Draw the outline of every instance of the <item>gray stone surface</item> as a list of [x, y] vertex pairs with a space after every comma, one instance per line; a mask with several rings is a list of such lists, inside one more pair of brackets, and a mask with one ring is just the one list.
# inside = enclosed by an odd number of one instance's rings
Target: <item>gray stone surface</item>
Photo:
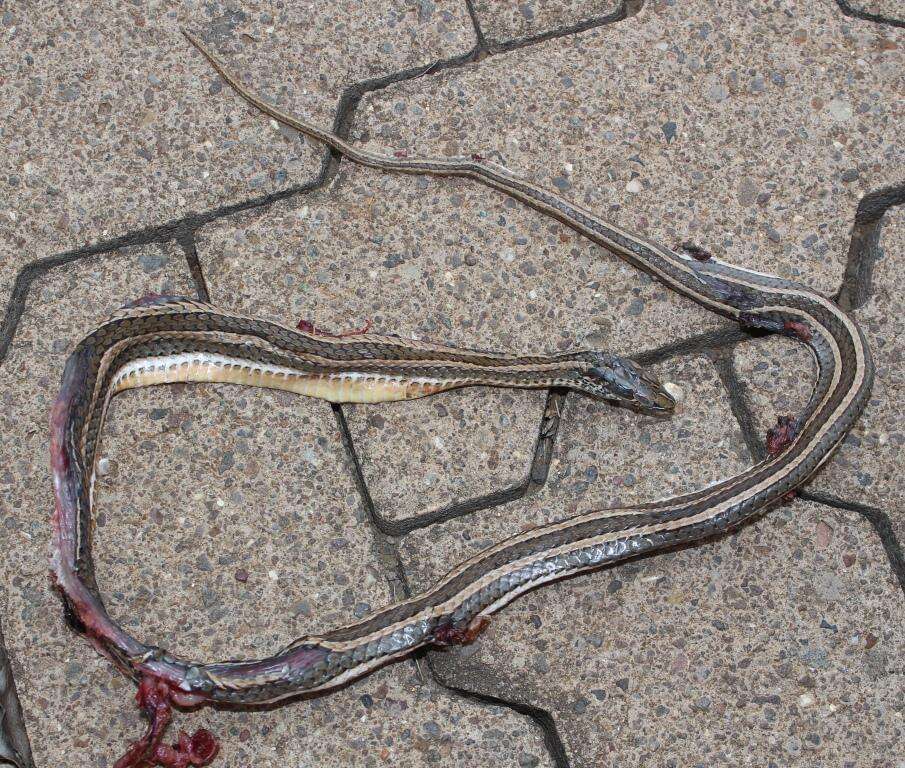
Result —
[[[553, 713], [572, 765], [769, 765], [808, 766], [832, 763], [893, 768], [903, 735], [902, 706], [905, 608], [879, 541], [861, 516], [799, 502], [774, 512], [734, 536], [548, 586], [523, 596], [498, 614], [474, 646], [435, 655], [441, 679], [470, 689], [539, 706]], [[590, 508], [568, 492], [552, 493], [495, 510], [464, 545], [455, 521], [410, 536], [406, 551], [419, 566], [435, 563], [435, 549], [466, 555], [483, 536], [494, 541], [514, 526], [573, 507]]]
[[593, 19], [602, 19], [616, 12], [622, 4], [617, 0], [595, 0], [591, 2], [581, 2], [577, 0], [530, 0], [519, 2], [501, 3], [490, 0], [476, 0], [474, 8], [482, 30], [488, 40], [499, 43], [516, 39], [546, 34]]
[[[202, 35], [256, 88], [281, 107], [330, 125], [344, 86], [424, 66], [423, 75], [367, 95], [350, 118], [353, 142], [446, 156], [482, 152], [634, 230], [670, 244], [691, 240], [731, 262], [793, 277], [833, 294], [842, 278], [855, 208], [866, 193], [902, 180], [903, 30], [844, 17], [836, 3], [649, 2], [630, 20], [448, 69], [428, 70], [428, 64], [469, 51], [475, 40], [465, 4], [316, 2], [291, 6], [37, 4], [0, 10], [0, 48], [10, 63], [0, 88], [0, 304], [22, 266], [40, 257], [291, 188], [316, 176], [323, 149], [263, 119], [228, 92], [177, 33], [183, 23]], [[537, 766], [555, 763], [541, 730], [518, 710], [461, 697], [442, 684], [548, 712], [572, 765], [845, 766], [893, 768], [903, 736], [904, 602], [880, 541], [862, 516], [799, 500], [727, 537], [546, 587], [513, 602], [472, 646], [390, 666], [333, 694], [260, 711], [201, 710], [178, 715], [176, 728], [208, 727], [223, 739], [216, 765]], [[514, 531], [590, 508], [642, 502], [702, 487], [752, 462], [711, 351], [668, 357], [654, 371], [684, 392], [677, 414], [658, 420], [571, 395], [565, 401], [547, 484], [526, 498], [387, 540], [373, 528], [363, 508], [331, 408], [312, 400], [226, 386], [175, 386], [129, 393], [115, 401], [104, 437], [96, 532], [98, 575], [112, 611], [140, 636], [200, 658], [267, 654], [294, 636], [332, 626], [401, 597], [393, 548], [412, 587], [423, 589], [458, 561]], [[330, 332], [359, 327], [475, 347], [531, 351], [591, 346], [631, 355], [727, 326], [543, 215], [465, 180], [393, 176], [343, 163], [325, 188], [241, 214], [221, 215], [197, 233], [200, 263], [215, 303], [291, 323], [303, 318]], [[131, 683], [66, 628], [46, 574], [51, 493], [47, 467], [47, 416], [66, 353], [83, 333], [115, 307], [146, 292], [194, 291], [181, 250], [157, 245], [112, 252], [55, 269], [34, 283], [0, 375], [0, 613], [38, 764], [106, 766], [142, 728]], [[370, 493], [381, 515], [398, 521], [522, 481], [526, 474], [545, 394], [474, 389], [404, 404], [344, 408]], [[878, 384], [864, 418], [812, 487], [841, 500], [881, 507], [902, 535], [899, 303], [905, 218], [889, 214], [870, 301], [857, 312], [878, 358]], [[762, 433], [778, 414], [802, 408], [812, 363], [794, 344], [774, 339], [742, 344], [732, 352], [745, 399]], [[616, 8], [614, 3], [477, 3], [487, 39], [498, 42], [549, 32]]]
[[399, 520], [430, 513], [456, 503], [522, 484], [528, 475], [544, 405], [544, 393], [486, 388], [476, 388], [445, 393], [431, 398], [383, 407], [350, 406], [346, 411], [350, 430], [376, 510], [386, 519]]
[[[178, 386], [127, 393], [114, 401], [102, 452], [109, 468], [98, 483], [96, 542], [98, 578], [112, 612], [131, 632], [197, 659], [266, 655], [300, 634], [341, 624], [389, 601], [393, 596], [375, 555], [328, 406], [255, 389], [206, 386]], [[140, 249], [55, 270], [37, 285], [1, 373], [5, 403], [0, 429], [21, 438], [2, 447], [4, 589], [2, 603], [9, 647], [38, 765], [61, 765], [77, 753], [86, 765], [105, 765], [142, 731], [129, 683], [63, 624], [59, 602], [47, 579], [48, 522], [53, 502], [48, 472], [46, 420], [66, 351], [90, 327], [127, 299], [148, 292], [187, 292], [191, 289], [182, 256]], [[441, 758], [459, 764], [527, 754], [548, 765], [540, 731], [511, 710], [464, 701], [439, 689], [409, 664], [396, 665], [333, 696], [264, 712], [240, 713], [206, 710], [179, 718], [178, 728], [208, 727], [224, 738], [219, 765], [348, 764], [364, 752], [371, 756], [360, 764], [430, 765]]]
[[352, 135], [393, 149], [425, 154], [484, 153], [538, 182], [563, 189], [570, 198], [608, 215], [627, 228], [670, 244], [690, 239], [732, 263], [798, 279], [832, 293], [841, 281], [853, 215], [863, 193], [900, 180], [905, 150], [900, 138], [904, 31], [842, 16], [833, 0], [805, 4], [784, 2], [754, 8], [744, 0], [715, 4], [649, 2], [630, 20], [547, 42], [427, 79], [402, 83], [369, 96]]
[[902, 4], [901, 0], [846, 0], [847, 5], [853, 10], [869, 14], [874, 14], [882, 17], [886, 19], [896, 20], [900, 22], [905, 22], [905, 9]]
[[[905, 289], [898, 264], [905, 249], [905, 215], [900, 208], [894, 208], [887, 214], [880, 240], [881, 256], [874, 268], [872, 295], [866, 304], [854, 313], [866, 335], [875, 360], [876, 377], [871, 399], [861, 418], [830, 461], [811, 483], [811, 487], [844, 499], [881, 508], [892, 517], [900, 538], [905, 534], [905, 483], [901, 470], [901, 458], [905, 443], [905, 426], [900, 405], [905, 392], [903, 338], [905, 331], [901, 310], [901, 294]], [[769, 339], [738, 347], [735, 362], [738, 374], [746, 384], [746, 398], [761, 431], [765, 432], [779, 414], [797, 414], [805, 406], [811, 387], [815, 368], [806, 349], [783, 340]]]
[[352, 475], [348, 470], [332, 412], [325, 402], [269, 391], [225, 384], [141, 389], [124, 393], [111, 405], [102, 453], [110, 463], [109, 472], [97, 484], [98, 523], [94, 539], [99, 581], [112, 615], [136, 635], [186, 657], [268, 656], [300, 635], [338, 626], [389, 600], [389, 588], [371, 551], [372, 537], [364, 521]]
[[3, 10], [1, 51], [9, 66], [0, 88], [0, 237], [15, 242], [25, 259], [48, 255], [197, 212], [254, 198], [312, 180], [319, 168], [323, 151], [290, 132], [278, 130], [232, 94], [222, 91], [220, 80], [179, 32], [186, 25], [214, 46], [226, 60], [279, 105], [330, 124], [341, 92], [351, 84], [468, 51], [473, 46], [473, 30], [463, 4], [440, 6], [402, 0], [372, 3], [364, 14], [356, 3], [312, 2], [278, 9], [270, 3], [210, 4], [171, 1], [152, 5], [105, 2], [35, 3]]
[[0, 545], [3, 588], [0, 595], [4, 629], [37, 765], [64, 765], [74, 753], [87, 755], [85, 765], [104, 765], [124, 742], [124, 734], [137, 732], [138, 723], [131, 710], [132, 687], [84, 641], [70, 632], [63, 621], [61, 604], [48, 578], [50, 519], [54, 503], [48, 467], [49, 445], [48, 418], [66, 357], [80, 337], [119, 306], [146, 293], [185, 293], [193, 291], [184, 258], [178, 249], [153, 247], [125, 250], [52, 270], [34, 285], [9, 352], [0, 369], [0, 433], [11, 437], [0, 442]]
[[329, 331], [358, 328], [370, 319], [372, 330], [469, 346], [526, 351], [552, 351], [578, 347], [596, 347], [627, 355], [653, 348], [687, 335], [726, 326], [725, 322], [660, 286], [597, 247], [581, 241], [563, 225], [491, 191], [464, 181], [392, 175], [350, 166], [328, 188], [259, 213], [247, 213], [221, 219], [199, 230], [199, 254], [214, 301], [233, 303], [243, 310], [288, 322], [302, 317]]

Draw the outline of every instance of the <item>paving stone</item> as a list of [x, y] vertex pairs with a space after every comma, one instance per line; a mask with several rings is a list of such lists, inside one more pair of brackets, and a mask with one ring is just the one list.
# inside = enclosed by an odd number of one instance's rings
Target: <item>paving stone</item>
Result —
[[0, 239], [17, 244], [29, 260], [208, 209], [253, 199], [311, 181], [319, 170], [323, 151], [291, 131], [280, 131], [231, 93], [223, 92], [219, 78], [179, 32], [184, 25], [199, 33], [234, 67], [278, 105], [331, 124], [341, 91], [351, 84], [465, 52], [473, 46], [473, 29], [463, 4], [443, 6], [406, 0], [382, 0], [361, 13], [358, 3], [317, 1], [279, 9], [267, 2], [243, 3], [241, 9], [220, 3], [168, 2], [129, 4], [107, 1], [58, 4], [44, 1], [4, 11], [0, 39], [9, 67], [0, 88]]
[[[459, 651], [434, 654], [439, 675], [450, 684], [544, 708], [553, 715], [573, 767], [613, 764], [714, 765], [818, 765], [827, 761], [893, 768], [895, 747], [903, 738], [901, 691], [905, 681], [897, 661], [905, 650], [902, 601], [881, 546], [867, 522], [857, 515], [798, 501], [728, 537], [547, 586], [521, 597], [497, 615], [476, 643]], [[535, 519], [590, 507], [566, 489], [482, 514], [473, 531], [463, 519], [410, 534], [403, 551], [416, 563], [416, 584], [423, 585], [444, 572], [433, 551], [449, 552], [451, 562]], [[425, 560], [433, 571], [426, 580], [419, 571]]]
[[905, 11], [900, 0], [845, 0], [845, 4], [854, 11], [881, 16], [885, 20], [895, 20], [901, 22], [905, 22]]
[[900, 140], [904, 32], [841, 15], [832, 0], [802, 5], [787, 0], [755, 8], [743, 0], [726, 0], [703, 6], [685, 3], [648, 2], [631, 20], [539, 44], [431, 78], [399, 84], [370, 95], [357, 115], [352, 136], [398, 151], [440, 155], [481, 153], [610, 217], [627, 228], [670, 244], [691, 240], [733, 263], [801, 280], [831, 293], [841, 282], [855, 209], [864, 193], [898, 181], [905, 148]]
[[[391, 600], [388, 582], [379, 571], [328, 406], [275, 393], [213, 385], [159, 387], [124, 394], [114, 401], [102, 451], [107, 467], [99, 482], [96, 548], [99, 581], [113, 613], [134, 632], [196, 658], [265, 654], [304, 631], [336, 625]], [[79, 336], [125, 300], [149, 291], [186, 293], [191, 287], [181, 254], [147, 247], [54, 270], [36, 285], [1, 374], [6, 405], [0, 421], [4, 434], [18, 434], [15, 445], [5, 440], [2, 459], [4, 582], [9, 584], [2, 601], [7, 639], [38, 765], [61, 765], [77, 753], [85, 765], [106, 765], [144, 728], [132, 703], [133, 687], [84, 641], [67, 630], [47, 576], [47, 542], [52, 493], [47, 470], [47, 416], [65, 355]], [[300, 702], [301, 719], [288, 707], [253, 713], [204, 710], [179, 718], [178, 728], [208, 727], [225, 738], [218, 765], [229, 766], [349, 762], [364, 750], [377, 764], [426, 765], [441, 759], [457, 764], [482, 764], [499, 755], [536, 755], [547, 765], [541, 735], [528, 720], [507, 709], [463, 701], [418, 680], [413, 665], [395, 665], [326, 699]]]
[[457, 345], [530, 352], [593, 346], [628, 355], [677, 340], [676, 328], [689, 336], [727, 324], [593, 246], [580, 242], [564, 226], [493, 192], [455, 180], [402, 176], [349, 166], [328, 189], [272, 206], [268, 211], [227, 217], [199, 229], [198, 250], [214, 303], [232, 302], [243, 310], [285, 322], [303, 318], [329, 331], [361, 327], [370, 319], [373, 332], [389, 332], [412, 338], [429, 338]]
[[399, 520], [430, 513], [452, 504], [523, 484], [528, 476], [544, 405], [544, 394], [536, 392], [487, 388], [477, 388], [450, 392], [427, 399], [395, 404], [391, 407], [352, 406], [346, 409], [349, 427], [376, 510], [384, 519]]
[[[883, 508], [892, 518], [900, 540], [905, 534], [905, 483], [901, 471], [901, 456], [905, 443], [905, 423], [899, 406], [905, 393], [903, 371], [905, 324], [901, 315], [901, 292], [905, 290], [897, 261], [905, 251], [905, 214], [897, 207], [888, 212], [880, 240], [882, 255], [875, 266], [872, 295], [864, 306], [854, 313], [866, 335], [875, 360], [876, 376], [872, 396], [861, 418], [832, 458], [811, 483], [811, 489], [827, 492], [841, 499]], [[746, 384], [745, 394], [760, 429], [764, 432], [778, 414], [798, 414], [807, 402], [814, 376], [814, 366], [806, 349], [773, 338], [737, 347], [735, 363], [739, 376]]]
[[486, 39], [497, 43], [549, 33], [594, 19], [602, 19], [615, 13], [622, 6], [618, 0], [596, 0], [582, 3], [575, 0], [531, 0], [515, 3], [494, 3], [487, 0], [478, 0], [474, 4], [475, 11]]
[[664, 362], [652, 370], [660, 377], [675, 383], [686, 393], [676, 413], [670, 418], [660, 418], [610, 406], [579, 395], [568, 396], [562, 416], [546, 485], [528, 501], [511, 503], [409, 534], [400, 544], [404, 563], [417, 588], [424, 588], [455, 564], [504, 537], [533, 526], [592, 508], [642, 502], [691, 491], [744, 469], [751, 462], [740, 429], [725, 429], [733, 421], [730, 405], [712, 364], [702, 357]]
[[[199, 233], [199, 254], [213, 301], [283, 321], [305, 318], [327, 330], [359, 327], [371, 319], [373, 330], [473, 347], [531, 352], [592, 346], [628, 354], [668, 341], [678, 325], [691, 333], [717, 327], [723, 321], [679, 298], [619, 262], [604, 257], [600, 248], [580, 249], [562, 226], [490, 192], [452, 182], [388, 175], [351, 167], [327, 190], [274, 206], [265, 213], [244, 214], [206, 225]], [[470, 389], [407, 403], [346, 408], [348, 421], [377, 510], [388, 519], [402, 519], [522, 482], [527, 472], [543, 407], [544, 393], [485, 389]]]
[[98, 581], [112, 615], [136, 636], [186, 657], [268, 656], [300, 635], [341, 625], [389, 600], [389, 590], [371, 550], [372, 540], [328, 403], [260, 389], [225, 385], [183, 385], [129, 391], [112, 401], [101, 453], [110, 461], [109, 473], [97, 483], [98, 522], [95, 543]]
[[105, 747], [109, 730], [131, 706], [132, 689], [86, 642], [69, 632], [63, 620], [59, 599], [50, 586], [48, 551], [53, 495], [48, 468], [49, 435], [48, 419], [66, 356], [78, 340], [117, 307], [146, 293], [187, 293], [193, 290], [185, 260], [179, 248], [152, 246], [126, 250], [56, 268], [34, 283], [7, 356], [0, 367], [0, 433], [15, 437], [1, 442], [0, 449], [0, 542], [3, 591], [0, 596], [5, 635], [37, 765], [62, 765], [94, 743], [108, 762], [113, 752]]

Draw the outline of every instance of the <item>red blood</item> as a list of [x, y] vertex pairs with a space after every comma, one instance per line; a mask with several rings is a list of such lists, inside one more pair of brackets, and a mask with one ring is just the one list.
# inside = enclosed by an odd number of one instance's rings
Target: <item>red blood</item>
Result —
[[472, 643], [483, 630], [489, 625], [490, 621], [489, 617], [483, 616], [477, 616], [464, 628], [460, 628], [454, 627], [451, 623], [439, 627], [435, 630], [434, 637], [434, 644], [440, 646], [463, 645]]
[[486, 158], [484, 156], [475, 153], [471, 155], [471, 159], [474, 161], [481, 162], [485, 161]]
[[781, 503], [786, 504], [790, 504], [795, 499], [797, 495], [797, 491], [793, 490], [788, 492], [781, 497]]
[[707, 250], [690, 242], [686, 242], [681, 244], [679, 247], [690, 255], [696, 260], [703, 262], [711, 261], [713, 257]]
[[806, 342], [812, 340], [812, 332], [806, 323], [798, 321], [785, 321], [783, 325], [783, 332], [788, 335], [797, 338], [801, 341]]
[[791, 416], [778, 416], [776, 425], [768, 430], [766, 440], [768, 454], [773, 457], [786, 449], [793, 441], [797, 435], [800, 428], [798, 420]]
[[187, 768], [191, 766], [205, 766], [209, 764], [219, 751], [219, 745], [211, 733], [205, 729], [199, 729], [190, 737], [185, 731], [180, 732], [178, 744], [171, 746], [159, 745], [154, 754], [154, 759], [156, 763], [167, 768]]
[[168, 683], [146, 674], [140, 682], [136, 696], [136, 702], [149, 721], [146, 733], [131, 745], [123, 756], [115, 763], [114, 768], [152, 768], [157, 765], [166, 768], [183, 768], [207, 766], [219, 752], [219, 745], [214, 736], [205, 729], [199, 729], [192, 736], [180, 731], [178, 742], [170, 746], [161, 743], [164, 733], [172, 718], [172, 691]]
[[333, 333], [321, 330], [308, 320], [300, 320], [297, 324], [297, 328], [302, 331], [309, 334], [318, 336], [334, 338], [341, 338], [365, 334], [370, 330], [372, 320], [368, 319], [363, 327], [340, 333]]
[[394, 157], [399, 158], [406, 158], [408, 155], [407, 151], [404, 150], [394, 151]]

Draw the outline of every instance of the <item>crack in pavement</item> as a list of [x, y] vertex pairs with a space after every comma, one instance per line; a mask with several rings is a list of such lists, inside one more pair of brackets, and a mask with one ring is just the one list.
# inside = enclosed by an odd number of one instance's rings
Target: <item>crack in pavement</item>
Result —
[[825, 492], [804, 490], [799, 493], [800, 498], [838, 509], [858, 513], [868, 520], [881, 541], [890, 563], [892, 569], [905, 595], [905, 558], [902, 547], [895, 534], [889, 515], [881, 509], [857, 502], [841, 499]]
[[8, 765], [14, 768], [33, 768], [33, 759], [13, 676], [9, 657], [6, 651], [2, 627], [0, 625], [0, 765]]
[[551, 29], [541, 33], [499, 41], [491, 40], [486, 37], [481, 29], [479, 19], [480, 15], [473, 7], [472, 0], [465, 0], [479, 35], [480, 58], [509, 52], [570, 35], [579, 34], [595, 28], [626, 20], [638, 14], [643, 6], [645, 0], [623, 0], [617, 9], [607, 14], [591, 17], [574, 23]]
[[881, 25], [886, 25], [905, 28], [905, 19], [897, 19], [880, 14], [875, 13], [862, 10], [853, 6], [846, 0], [836, 0], [837, 4], [844, 15], [860, 19], [877, 23]]
[[436, 682], [445, 689], [463, 698], [485, 704], [507, 707], [530, 719], [543, 735], [544, 743], [556, 768], [569, 768], [570, 764], [565, 747], [552, 714], [546, 709], [529, 703], [505, 699], [489, 694], [479, 692], [458, 686], [444, 679], [442, 673], [438, 671], [433, 657], [439, 652], [426, 654], [427, 664]]
[[[252, 209], [266, 208], [281, 200], [306, 194], [325, 187], [337, 174], [342, 158], [326, 149], [317, 175], [311, 182], [248, 200], [187, 215], [165, 223], [128, 232], [120, 236], [30, 262], [18, 271], [0, 331], [0, 364], [6, 356], [34, 282], [55, 267], [133, 246], [176, 241], [182, 249], [201, 299], [208, 300], [208, 287], [197, 253], [195, 235], [202, 225]], [[550, 389], [528, 476], [523, 483], [448, 506], [438, 511], [400, 521], [385, 520], [376, 512], [341, 406], [332, 406], [358, 489], [374, 529], [377, 555], [387, 572], [394, 590], [398, 584], [406, 594], [410, 592], [394, 537], [434, 523], [513, 501], [544, 487], [556, 436], [564, 394]], [[477, 40], [474, 48], [464, 54], [348, 85], [339, 98], [334, 120], [334, 131], [347, 138], [354, 117], [363, 96], [396, 83], [463, 67], [486, 58], [630, 18], [640, 10], [644, 0], [626, 0], [612, 13], [526, 37], [494, 42], [486, 38], [472, 0], [465, 0]], [[753, 428], [754, 421], [742, 394], [744, 390], [728, 351], [751, 337], [734, 326], [685, 338], [636, 355], [636, 360], [645, 365], [700, 352], [708, 353], [726, 389], [732, 409], [753, 457], [763, 456], [764, 444]], [[841, 306], [852, 309], [862, 306], [871, 294], [871, 276], [884, 212], [890, 207], [905, 202], [905, 184], [870, 193], [862, 199], [855, 218], [845, 275], [838, 297]], [[427, 662], [436, 683], [447, 690], [470, 700], [504, 706], [530, 719], [542, 731], [549, 754], [559, 768], [570, 764], [551, 712], [535, 706], [468, 690], [443, 681], [428, 653]], [[905, 562], [887, 514], [881, 510], [816, 492], [802, 491], [802, 498], [864, 515], [880, 537], [900, 584], [905, 591]], [[853, 9], [846, 0], [836, 0], [843, 14], [904, 28], [905, 22]]]
[[351, 433], [343, 415], [342, 424], [344, 440], [361, 483], [367, 492], [367, 502], [372, 510], [371, 518], [374, 525], [385, 535], [399, 537], [423, 528], [514, 501], [534, 492], [545, 484], [559, 423], [560, 404], [563, 392], [550, 389], [548, 393], [546, 403], [538, 430], [534, 452], [524, 479], [521, 483], [484, 494], [399, 520], [386, 518], [377, 509], [367, 488], [366, 483]]
[[[331, 404], [350, 464], [355, 482], [372, 525], [378, 558], [390, 574], [390, 585], [394, 596], [398, 585], [406, 598], [411, 596], [412, 591], [405, 573], [395, 538], [383, 529], [360, 465], [349, 428], [341, 405]], [[437, 671], [432, 658], [432, 651], [418, 651], [413, 660], [422, 675], [419, 659], [425, 659], [433, 682], [443, 689], [460, 697], [485, 704], [502, 706], [530, 719], [542, 732], [545, 745], [557, 768], [568, 768], [568, 762], [563, 744], [551, 713], [536, 706], [471, 691], [447, 683]]]
[[872, 283], [873, 269], [879, 254], [880, 237], [886, 212], [891, 208], [905, 203], [905, 183], [899, 185], [883, 188], [866, 194], [860, 201], [856, 212], [842, 285], [836, 295], [837, 302], [845, 311], [851, 311], [862, 307], [872, 295]]

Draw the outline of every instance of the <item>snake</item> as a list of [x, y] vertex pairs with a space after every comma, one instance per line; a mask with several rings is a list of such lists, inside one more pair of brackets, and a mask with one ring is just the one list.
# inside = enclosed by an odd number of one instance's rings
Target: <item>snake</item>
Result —
[[224, 382], [276, 388], [339, 402], [371, 402], [410, 399], [461, 386], [564, 387], [634, 407], [668, 413], [674, 404], [667, 387], [628, 360], [596, 350], [521, 356], [459, 348], [376, 333], [333, 338], [179, 297], [147, 297], [124, 307], [78, 343], [66, 362], [59, 394], [51, 413], [51, 461], [56, 504], [53, 516], [52, 571], [72, 623], [111, 661], [136, 679], [160, 681], [179, 705], [207, 703], [258, 705], [305, 693], [331, 690], [422, 647], [459, 645], [474, 640], [489, 616], [529, 589], [636, 557], [730, 532], [786, 500], [826, 462], [865, 408], [875, 373], [868, 345], [855, 320], [832, 299], [800, 283], [723, 262], [701, 249], [673, 249], [629, 232], [559, 194], [482, 157], [412, 157], [403, 152], [366, 150], [267, 103], [239, 80], [201, 40], [186, 31], [187, 38], [241, 97], [271, 118], [323, 144], [354, 163], [387, 172], [466, 178], [501, 192], [557, 220], [710, 311], [723, 315], [754, 335], [778, 334], [809, 347], [817, 365], [812, 395], [798, 417], [783, 417], [771, 432], [766, 455], [744, 471], [694, 492], [631, 506], [586, 511], [523, 531], [488, 547], [453, 567], [430, 587], [346, 625], [295, 640], [269, 657], [208, 662], [182, 658], [132, 637], [106, 613], [90, 559], [94, 469], [99, 437], [110, 398], [125, 389], [177, 381]]

